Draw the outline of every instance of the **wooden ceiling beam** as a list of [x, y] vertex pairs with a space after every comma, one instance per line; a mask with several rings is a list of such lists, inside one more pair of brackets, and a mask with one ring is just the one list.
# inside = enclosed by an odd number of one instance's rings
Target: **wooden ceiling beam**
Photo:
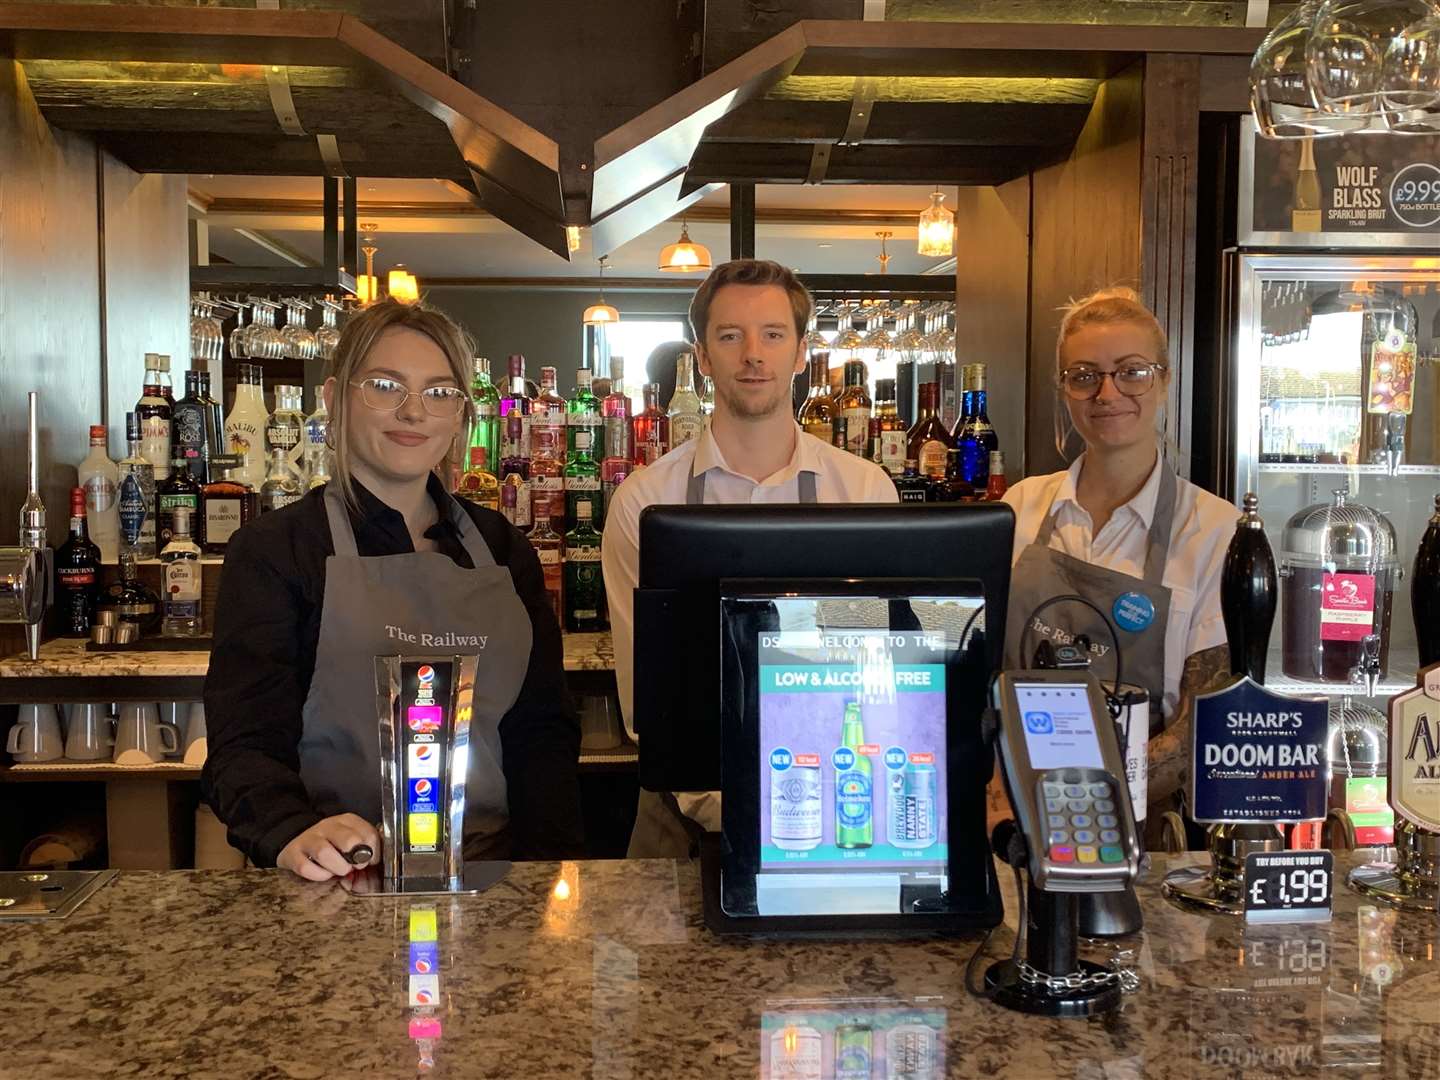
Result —
[[[974, 146], [998, 144], [1047, 146], [1072, 145], [1089, 114], [1089, 104], [973, 103], [924, 103], [876, 101], [864, 139], [865, 145], [916, 144]], [[704, 141], [711, 144], [743, 142], [801, 143], [838, 142], [845, 129], [850, 107], [846, 102], [787, 101], [754, 100], [707, 128]]]

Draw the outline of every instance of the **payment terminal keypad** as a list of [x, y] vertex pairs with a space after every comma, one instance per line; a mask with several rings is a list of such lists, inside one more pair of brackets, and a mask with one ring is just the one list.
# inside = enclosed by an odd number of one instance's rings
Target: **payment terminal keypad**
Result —
[[1111, 779], [1096, 770], [1060, 769], [1043, 774], [1040, 781], [1040, 795], [1047, 810], [1048, 842], [1045, 858], [1056, 864], [1100, 866], [1123, 863], [1125, 855], [1115, 810], [1115, 788]]

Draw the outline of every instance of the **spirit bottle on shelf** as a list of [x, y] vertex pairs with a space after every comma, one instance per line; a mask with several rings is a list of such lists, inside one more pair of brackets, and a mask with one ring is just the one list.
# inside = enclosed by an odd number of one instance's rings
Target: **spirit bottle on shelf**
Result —
[[834, 422], [836, 407], [829, 390], [829, 355], [827, 351], [820, 350], [812, 353], [809, 359], [809, 391], [798, 412], [798, 420], [803, 430], [827, 443], [833, 443]]
[[512, 523], [523, 532], [530, 530], [532, 505], [529, 481], [529, 462], [524, 432], [523, 416], [516, 410], [505, 418], [503, 448], [500, 475], [503, 486], [514, 491], [514, 507]]
[[644, 408], [633, 419], [632, 426], [633, 434], [634, 464], [639, 466], [652, 464], [670, 450], [669, 418], [659, 406], [659, 383], [646, 383], [643, 388]]
[[320, 486], [316, 481], [317, 470], [321, 478], [320, 483], [326, 482], [333, 472], [333, 451], [328, 447], [329, 427], [329, 417], [323, 394], [323, 386], [315, 386], [314, 391], [315, 410], [305, 419], [302, 440], [302, 471], [308, 487]]
[[602, 629], [604, 608], [603, 581], [601, 566], [601, 536], [591, 525], [589, 502], [582, 502], [577, 505], [577, 519], [575, 525], [564, 537], [564, 628], [570, 632], [592, 632]]
[[929, 480], [918, 473], [918, 465], [914, 458], [906, 458], [902, 473], [893, 479], [901, 504], [916, 504], [928, 501], [929, 489]]
[[69, 538], [55, 553], [55, 578], [56, 596], [64, 635], [87, 636], [93, 621], [99, 586], [101, 554], [99, 547], [89, 539], [87, 528], [85, 488], [76, 486], [71, 493]]
[[159, 353], [157, 362], [160, 396], [173, 408], [176, 402], [173, 391], [173, 386], [171, 374], [171, 356]]
[[986, 501], [998, 501], [1002, 499], [1008, 488], [1005, 472], [1004, 458], [1003, 451], [994, 450], [989, 453], [989, 468], [985, 496]]
[[627, 473], [634, 456], [631, 425], [631, 403], [624, 389], [624, 356], [615, 355], [610, 358], [610, 391], [602, 400], [601, 407], [605, 437], [602, 459], [602, 472], [607, 461], [611, 459], [624, 459]]
[[484, 446], [470, 446], [468, 467], [462, 474], [455, 492], [457, 496], [497, 512], [500, 508], [500, 481], [491, 470], [487, 450]]
[[546, 366], [541, 368], [541, 379], [539, 393], [532, 403], [531, 424], [531, 459], [540, 457], [538, 433], [547, 430], [553, 435], [550, 455], [563, 465], [567, 448], [567, 402], [557, 393], [557, 373], [554, 367]]
[[957, 422], [953, 435], [953, 443], [961, 450], [961, 476], [977, 490], [984, 490], [988, 483], [990, 452], [998, 449], [998, 439], [988, 417], [985, 364], [964, 365], [962, 373], [964, 384], [962, 403], [962, 417]]
[[525, 374], [525, 357], [521, 354], [512, 354], [507, 358], [508, 372], [508, 384], [499, 401], [500, 417], [506, 422], [512, 413], [521, 416], [523, 452], [528, 458], [530, 442], [530, 427], [531, 399], [528, 392]]
[[129, 454], [118, 465], [119, 483], [118, 506], [122, 548], [130, 548], [137, 558], [153, 558], [156, 553], [156, 489], [154, 467], [143, 455], [140, 419], [135, 412], [126, 413], [126, 425]]
[[172, 407], [163, 394], [160, 373], [160, 354], [147, 353], [145, 357], [145, 371], [143, 392], [135, 407], [141, 430], [141, 444], [140, 455], [152, 464], [156, 480], [163, 480], [168, 474], [171, 457], [172, 419]]
[[160, 628], [163, 616], [161, 602], [157, 594], [139, 581], [136, 555], [133, 549], [122, 548], [120, 555], [120, 580], [103, 589], [98, 609], [115, 611], [118, 621], [135, 624], [141, 634], [153, 633]]
[[182, 457], [188, 464], [189, 472], [200, 484], [208, 480], [207, 465], [213, 446], [213, 417], [201, 381], [208, 381], [208, 373], [192, 368], [185, 375], [185, 395], [172, 408], [171, 428], [172, 434], [172, 461]]
[[907, 434], [906, 457], [915, 459], [921, 475], [932, 481], [939, 482], [945, 479], [949, 448], [953, 445], [950, 435], [937, 413], [938, 383], [928, 382], [920, 385], [918, 389], [918, 418]]
[[118, 556], [120, 532], [118, 502], [119, 471], [116, 463], [108, 457], [108, 434], [105, 425], [92, 425], [89, 430], [89, 454], [78, 467], [79, 484], [85, 490], [87, 522], [91, 539], [100, 549], [102, 562], [114, 563]]
[[484, 357], [474, 357], [472, 380], [470, 391], [475, 417], [469, 440], [469, 449], [483, 447], [486, 451], [486, 458], [493, 468], [501, 461], [500, 435], [500, 393], [491, 381], [489, 359]]
[[599, 461], [603, 448], [603, 425], [600, 400], [592, 390], [592, 372], [586, 368], [579, 368], [576, 373], [576, 392], [567, 405], [567, 433], [566, 462], [576, 451], [583, 432], [587, 453], [593, 460]]
[[302, 408], [303, 392], [302, 387], [289, 385], [276, 385], [275, 392], [277, 405], [265, 428], [266, 453], [272, 453], [276, 449], [283, 449], [290, 464], [298, 470], [304, 449], [303, 443], [306, 423]]
[[563, 445], [564, 428], [534, 423], [531, 431], [533, 448], [529, 468], [529, 475], [532, 509], [531, 514], [532, 520], [537, 517], [539, 508], [543, 505], [554, 523], [563, 522], [565, 507], [564, 467], [560, 456]]
[[174, 637], [194, 637], [203, 634], [201, 607], [202, 588], [201, 581], [200, 548], [190, 537], [190, 511], [182, 507], [175, 510], [173, 536], [159, 556], [163, 569], [163, 603], [162, 635]]
[[241, 363], [238, 367], [238, 378], [235, 399], [225, 423], [227, 449], [229, 453], [240, 456], [242, 462], [232, 475], [232, 480], [257, 490], [264, 479], [265, 467], [264, 434], [270, 417], [263, 400], [263, 371], [260, 365]]
[[680, 353], [676, 360], [676, 379], [675, 390], [669, 403], [668, 414], [671, 448], [677, 447], [698, 436], [704, 429], [704, 419], [701, 400], [695, 390], [694, 371], [695, 357], [691, 352]]
[[976, 491], [972, 484], [964, 478], [962, 453], [960, 449], [952, 446], [947, 452], [947, 467], [945, 477], [939, 481], [932, 481], [933, 501], [944, 502], [966, 502], [975, 500]]
[[603, 528], [602, 489], [600, 464], [592, 454], [591, 429], [575, 427], [570, 429], [572, 440], [571, 447], [564, 470], [565, 508], [564, 521], [571, 522], [578, 520], [577, 507], [580, 502], [588, 502], [591, 507], [591, 520], [598, 530]]
[[907, 446], [907, 435], [904, 424], [898, 413], [896, 398], [896, 383], [894, 379], [877, 379], [875, 414], [872, 418], [872, 431], [878, 425], [877, 442], [872, 448], [872, 459], [886, 469], [892, 477], [897, 477], [904, 471]]
[[553, 606], [558, 624], [564, 627], [563, 584], [564, 572], [562, 552], [563, 538], [552, 527], [548, 516], [537, 516], [528, 538], [535, 550], [540, 562], [547, 595]]
[[291, 463], [288, 450], [282, 446], [276, 446], [271, 449], [268, 471], [259, 491], [259, 508], [262, 513], [277, 510], [299, 500], [305, 491], [300, 475]]
[[174, 534], [175, 511], [183, 508], [191, 515], [190, 520], [194, 522], [202, 520], [199, 515], [202, 486], [191, 474], [189, 460], [182, 456], [183, 451], [177, 446], [169, 477], [164, 481], [157, 484], [156, 513], [157, 549], [162, 551]]
[[212, 456], [211, 468], [216, 477], [202, 487], [203, 549], [206, 554], [224, 555], [233, 534], [243, 525], [259, 515], [258, 494], [247, 485], [233, 479], [231, 475], [241, 467], [242, 462], [239, 454]]
[[839, 427], [835, 431], [834, 445], [862, 458], [867, 456], [867, 450], [872, 403], [866, 384], [866, 369], [863, 361], [852, 360], [844, 362], [844, 387], [836, 409]]

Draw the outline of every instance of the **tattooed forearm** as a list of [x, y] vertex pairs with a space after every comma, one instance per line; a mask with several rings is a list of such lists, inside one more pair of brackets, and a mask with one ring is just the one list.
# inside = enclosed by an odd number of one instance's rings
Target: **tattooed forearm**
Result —
[[1190, 731], [1194, 697], [1220, 688], [1232, 680], [1228, 646], [1222, 645], [1194, 653], [1186, 660], [1179, 688], [1179, 701], [1175, 722], [1150, 741], [1148, 750], [1149, 766], [1149, 799], [1153, 803], [1168, 797], [1184, 785], [1190, 764]]

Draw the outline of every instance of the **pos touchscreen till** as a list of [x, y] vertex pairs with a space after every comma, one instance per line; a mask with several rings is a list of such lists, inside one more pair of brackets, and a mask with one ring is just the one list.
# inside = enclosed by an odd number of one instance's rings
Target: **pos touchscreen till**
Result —
[[1029, 851], [1028, 868], [1036, 889], [1050, 892], [1090, 893], [1120, 891], [1139, 873], [1141, 853], [1117, 733], [1100, 686], [1093, 675], [1068, 669], [1003, 672], [995, 684], [995, 705], [1000, 717], [998, 740], [1006, 787]]

